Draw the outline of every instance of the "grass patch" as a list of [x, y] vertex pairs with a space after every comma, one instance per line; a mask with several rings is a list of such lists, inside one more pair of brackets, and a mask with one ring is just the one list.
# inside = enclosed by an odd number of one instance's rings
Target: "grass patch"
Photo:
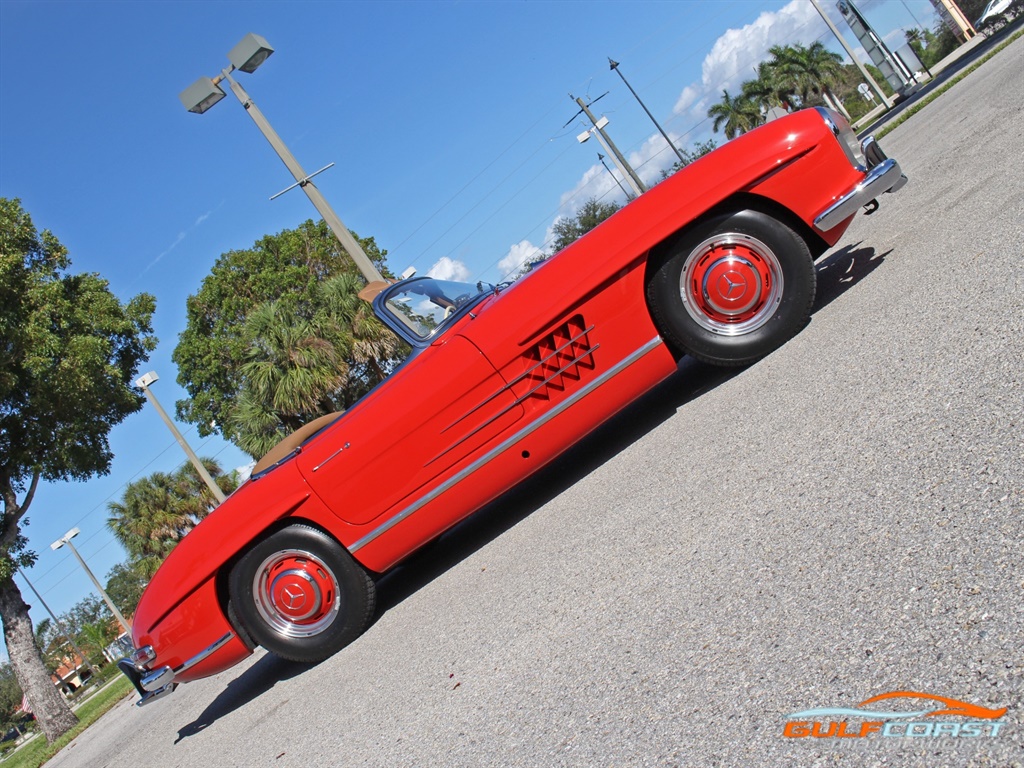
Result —
[[134, 690], [127, 678], [122, 675], [112, 683], [83, 702], [76, 712], [80, 722], [77, 726], [52, 744], [48, 745], [41, 733], [31, 742], [10, 755], [3, 763], [5, 768], [37, 768], [41, 766], [103, 715]]
[[932, 102], [982, 65], [1006, 47], [1014, 42], [1024, 34], [1024, 30], [1020, 30], [950, 81], [902, 113], [898, 118], [887, 124], [875, 134], [876, 139], [880, 139]]

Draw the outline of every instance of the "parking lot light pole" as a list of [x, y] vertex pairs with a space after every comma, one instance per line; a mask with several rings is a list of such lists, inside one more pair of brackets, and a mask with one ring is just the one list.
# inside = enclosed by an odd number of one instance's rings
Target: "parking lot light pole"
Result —
[[219, 504], [224, 502], [226, 497], [206, 468], [187, 442], [184, 437], [156, 399], [149, 387], [152, 383], [156, 382], [159, 378], [155, 371], [150, 371], [135, 381], [135, 385], [141, 388], [149, 401], [154, 407], [183, 450], [201, 478]]
[[315, 174], [306, 174], [298, 162], [241, 85], [230, 74], [234, 71], [253, 73], [274, 51], [263, 37], [250, 33], [227, 54], [230, 64], [217, 78], [201, 77], [178, 96], [188, 112], [202, 114], [227, 95], [219, 85], [225, 79], [241, 104], [291, 173], [297, 185], [301, 187], [343, 247], [353, 260], [367, 282], [384, 281], [384, 278], [311, 180]]
[[50, 544], [51, 549], [55, 551], [67, 545], [89, 577], [104, 600], [126, 633], [131, 634], [131, 627], [101, 585], [70, 540], [79, 534], [80, 530], [76, 527], [71, 529], [62, 537]]
[[685, 165], [686, 161], [683, 155], [657, 121], [636, 92], [629, 83], [619, 69], [619, 63], [608, 57], [610, 68], [616, 72], [633, 95], [667, 143], [677, 156], [682, 166]]

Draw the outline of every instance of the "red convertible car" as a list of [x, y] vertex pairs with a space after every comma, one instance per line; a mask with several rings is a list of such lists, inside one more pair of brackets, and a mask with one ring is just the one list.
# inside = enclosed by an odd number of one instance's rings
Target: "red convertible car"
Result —
[[173, 691], [177, 684], [217, 673], [247, 657], [258, 644], [280, 657], [307, 662], [322, 661], [358, 637], [373, 619], [377, 576], [543, 466], [674, 371], [685, 353], [717, 365], [747, 365], [785, 343], [807, 323], [817, 287], [814, 260], [838, 241], [860, 207], [877, 208], [876, 196], [901, 188], [907, 178], [871, 137], [861, 143], [843, 118], [826, 109], [808, 109], [751, 131], [691, 164], [627, 205], [598, 227], [511, 285], [466, 284], [419, 276], [382, 286], [373, 300], [374, 313], [413, 348], [409, 357], [391, 376], [346, 412], [321, 418], [286, 439], [258, 463], [251, 477], [179, 543], [148, 585], [134, 617], [133, 653], [119, 664], [147, 703]]

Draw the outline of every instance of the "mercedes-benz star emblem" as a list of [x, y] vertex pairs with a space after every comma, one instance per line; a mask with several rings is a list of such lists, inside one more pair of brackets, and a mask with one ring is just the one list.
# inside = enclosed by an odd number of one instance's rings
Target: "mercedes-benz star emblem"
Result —
[[722, 276], [720, 287], [725, 289], [720, 291], [721, 295], [726, 299], [731, 299], [735, 297], [737, 288], [742, 289], [738, 292], [742, 294], [746, 287], [746, 282], [740, 273], [731, 272]]
[[281, 591], [281, 598], [284, 605], [290, 610], [294, 610], [302, 606], [305, 601], [305, 593], [300, 590], [290, 587], [284, 587]]

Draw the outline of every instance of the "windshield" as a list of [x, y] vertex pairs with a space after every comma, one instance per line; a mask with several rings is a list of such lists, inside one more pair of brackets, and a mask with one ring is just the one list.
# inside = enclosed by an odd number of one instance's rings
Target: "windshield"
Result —
[[423, 277], [404, 281], [385, 292], [381, 308], [386, 311], [390, 319], [396, 321], [417, 340], [425, 340], [432, 336], [441, 325], [463, 307], [471, 304], [482, 295], [494, 292], [494, 286], [480, 281], [474, 284]]

